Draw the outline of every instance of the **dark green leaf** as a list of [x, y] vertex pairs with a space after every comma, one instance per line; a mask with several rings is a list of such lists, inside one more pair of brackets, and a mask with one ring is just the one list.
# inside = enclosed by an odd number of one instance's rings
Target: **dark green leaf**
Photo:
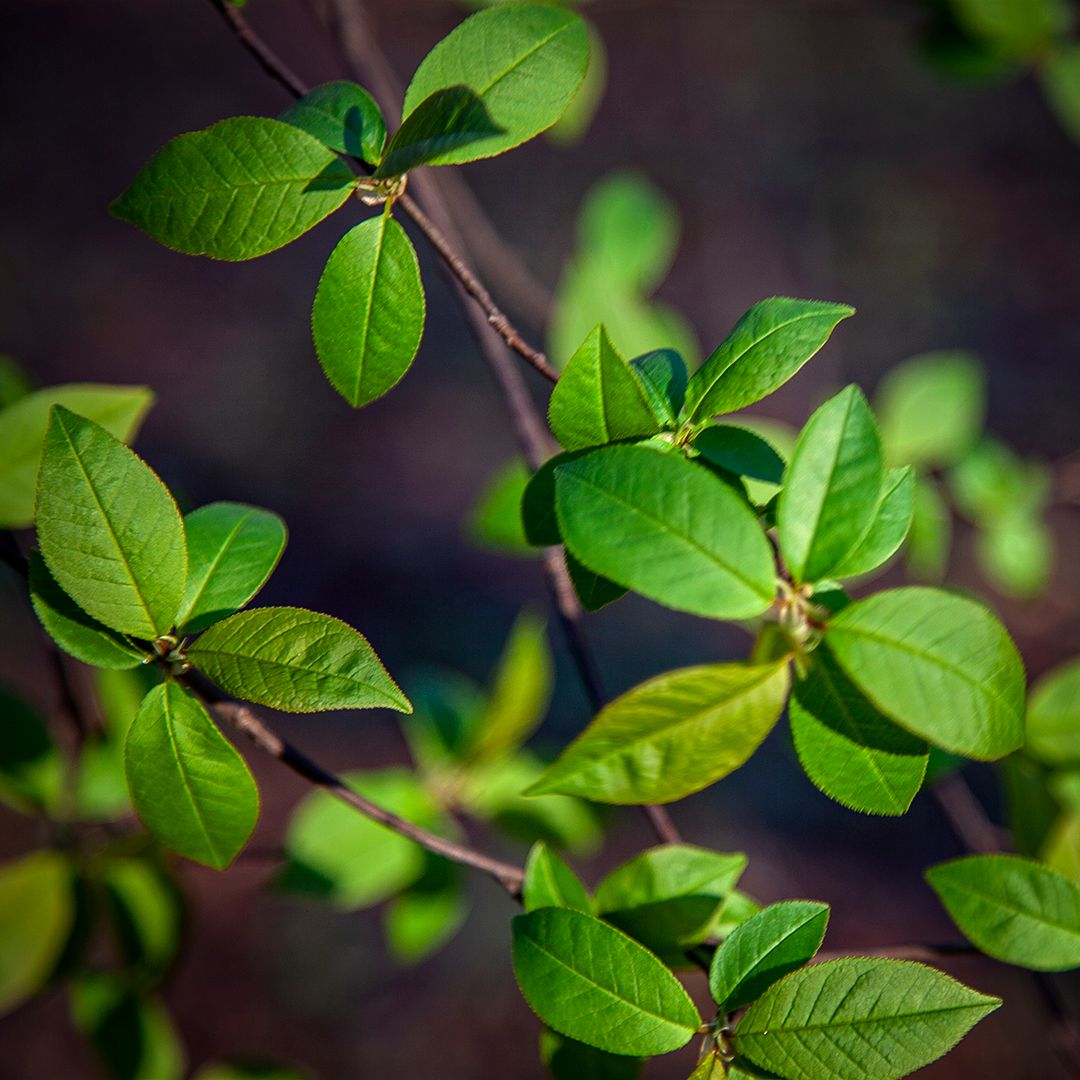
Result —
[[312, 136], [290, 124], [268, 118], [235, 117], [172, 140], [149, 161], [126, 192], [113, 203], [110, 210], [166, 246], [182, 252], [233, 261], [253, 258], [289, 244], [339, 207], [350, 197], [356, 178], [344, 162]]
[[611, 1054], [546, 1029], [541, 1033], [540, 1048], [541, 1060], [546, 1066], [553, 1080], [637, 1080], [641, 1073], [643, 1063], [641, 1059], [617, 1054]]
[[840, 669], [825, 642], [812, 653], [809, 674], [795, 685], [790, 706], [791, 731], [799, 758], [811, 781], [827, 795], [849, 808], [865, 813], [899, 815], [906, 812], [922, 784], [928, 761], [927, 744], [900, 728], [877, 708]]
[[739, 1022], [735, 1038], [736, 1050], [764, 1068], [776, 1070], [787, 1080], [896, 1080], [930, 1063], [952, 1048], [975, 1024], [999, 1006], [1001, 1000], [979, 994], [934, 969], [906, 961], [877, 958], [847, 958], [814, 965], [792, 973], [768, 989]]
[[291, 106], [279, 119], [305, 131], [333, 150], [359, 158], [371, 165], [377, 165], [381, 157], [387, 134], [385, 123], [377, 104], [367, 92], [354, 83], [346, 81], [334, 81], [315, 87]]
[[705, 460], [738, 476], [756, 479], [771, 484], [780, 485], [786, 464], [775, 449], [764, 439], [749, 429], [731, 425], [710, 424], [693, 437], [692, 445]]
[[743, 315], [729, 335], [706, 360], [690, 379], [684, 409], [685, 418], [696, 423], [714, 415], [736, 411], [769, 395], [796, 373], [826, 342], [837, 324], [854, 313], [854, 309], [845, 305], [780, 297], [774, 297], [758, 302]]
[[436, 91], [464, 85], [480, 98], [499, 133], [445, 153], [441, 164], [462, 163], [502, 153], [531, 138], [553, 125], [567, 108], [585, 77], [589, 55], [589, 35], [581, 18], [565, 9], [537, 4], [515, 4], [484, 11], [470, 17], [434, 47], [421, 63], [406, 90], [403, 112], [404, 122]]
[[221, 502], [205, 506], [185, 516], [184, 521], [188, 555], [188, 577], [177, 621], [187, 633], [197, 632], [246, 605], [267, 581], [279, 561], [287, 540], [287, 531], [282, 519], [271, 512], [241, 504]]
[[475, 683], [455, 672], [432, 670], [410, 676], [407, 686], [415, 710], [403, 719], [402, 724], [411, 755], [418, 766], [425, 771], [436, 770], [455, 763], [461, 759], [487, 706], [486, 696]]
[[186, 574], [186, 553], [182, 519], [170, 493], [153, 471], [136, 455], [104, 429], [58, 405], [53, 407], [42, 459], [37, 498], [37, 537], [43, 557], [58, 585], [88, 614], [111, 629], [150, 640], [168, 632], [174, 623], [184, 589]]
[[727, 619], [750, 618], [765, 611], [775, 594], [775, 569], [770, 546], [753, 512], [737, 494], [703, 468], [680, 457], [645, 447], [608, 447], [556, 466], [556, 504], [560, 531], [571, 553], [591, 570], [670, 607], [710, 617]]
[[627, 589], [588, 569], [568, 551], [564, 551], [564, 556], [566, 568], [575, 591], [584, 609], [590, 612], [594, 612], [626, 595]]
[[244, 611], [218, 622], [201, 635], [187, 653], [191, 662], [229, 693], [283, 711], [306, 712], [335, 709], [388, 708], [407, 713], [411, 707], [363, 635], [336, 618], [296, 608], [270, 607]]
[[67, 764], [53, 742], [45, 723], [38, 714], [19, 698], [0, 687], [0, 730], [4, 731], [0, 744], [0, 799], [18, 809], [40, 813], [57, 807]]
[[789, 680], [786, 660], [765, 665], [719, 664], [680, 669], [647, 681], [608, 704], [531, 789], [529, 793], [564, 792], [603, 802], [632, 804], [675, 801], [707, 786], [744, 764], [776, 723], [787, 695]]
[[664, 428], [674, 428], [684, 403], [688, 377], [685, 363], [680, 355], [672, 349], [657, 349], [630, 360], [630, 366], [637, 375], [657, 422]]
[[522, 903], [526, 912], [545, 907], [560, 907], [577, 909], [592, 914], [592, 904], [586, 889], [572, 869], [542, 841], [538, 841], [531, 849], [525, 867], [525, 876], [522, 888]]
[[983, 606], [974, 601], [934, 589], [911, 587], [886, 591], [853, 603], [833, 618], [825, 636], [839, 663], [851, 679], [881, 711], [910, 732], [943, 749], [977, 759], [997, 759], [1018, 748], [1023, 740], [1025, 679], [1022, 661], [1004, 626]]
[[926, 872], [926, 878], [960, 930], [984, 953], [1007, 963], [1041, 971], [1057, 971], [1080, 967], [1080, 887], [1061, 875], [1030, 860], [1010, 855], [972, 855], [937, 865]]
[[133, 805], [144, 825], [159, 840], [182, 855], [217, 869], [225, 869], [247, 842], [259, 815], [259, 797], [256, 784], [241, 756], [221, 734], [201, 704], [177, 683], [170, 681], [148, 692], [131, 726], [125, 744], [125, 768]]
[[618, 930], [581, 912], [562, 908], [544, 908], [513, 919], [513, 958], [515, 975], [526, 1000], [543, 1021], [558, 1032], [603, 1050], [624, 1055], [656, 1055], [673, 1051], [688, 1042], [701, 1024], [696, 1008], [680, 984], [652, 953]]
[[803, 966], [816, 954], [822, 943], [829, 917], [828, 904], [806, 901], [788, 901], [770, 905], [736, 928], [714, 955], [709, 972], [710, 991], [721, 1012], [731, 1012], [756, 1000], [770, 986], [789, 973]]
[[787, 467], [777, 509], [777, 525], [781, 551], [796, 582], [816, 581], [829, 576], [868, 531], [874, 520], [882, 488], [883, 466], [880, 443], [874, 418], [861, 392], [853, 384], [818, 408], [804, 428]]
[[32, 392], [33, 386], [26, 374], [14, 358], [5, 354], [0, 354], [0, 409], [5, 408]]
[[419, 347], [425, 321], [425, 300], [415, 250], [401, 226], [386, 214], [358, 224], [345, 235], [332, 252], [321, 277], [312, 309], [312, 330], [316, 351], [329, 381], [350, 404], [358, 408], [387, 393], [402, 378], [411, 365]]

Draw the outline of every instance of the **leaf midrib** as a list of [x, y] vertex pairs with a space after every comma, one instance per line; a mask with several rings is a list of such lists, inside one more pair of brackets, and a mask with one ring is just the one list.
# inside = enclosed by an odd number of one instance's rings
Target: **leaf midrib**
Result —
[[771, 1023], [765, 1028], [744, 1031], [743, 1035], [771, 1036], [803, 1032], [835, 1030], [885, 1025], [896, 1022], [971, 1010], [985, 1010], [991, 1007], [991, 1002], [982, 1001], [939, 1007], [911, 1012], [901, 1012], [879, 1017], [862, 1017], [841, 1021], [830, 1021], [818, 1023], [808, 1023], [788, 1027], [780, 1026], [785, 1022]]

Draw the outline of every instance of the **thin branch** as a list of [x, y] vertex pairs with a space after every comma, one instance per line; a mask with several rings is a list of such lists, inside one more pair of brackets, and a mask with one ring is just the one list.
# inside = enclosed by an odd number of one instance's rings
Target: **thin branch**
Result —
[[226, 23], [267, 74], [276, 81], [295, 97], [300, 97], [307, 93], [308, 89], [304, 83], [269, 46], [264, 40], [255, 33], [242, 15], [238, 7], [228, 0], [210, 0], [211, 4], [219, 13]]
[[1003, 849], [1001, 832], [990, 820], [968, 784], [959, 773], [955, 773], [937, 782], [931, 789], [935, 798], [958, 838], [969, 851], [984, 854], [1000, 853]]
[[458, 864], [478, 870], [491, 876], [514, 898], [519, 896], [524, 874], [519, 867], [493, 858], [464, 845], [456, 843], [418, 826], [374, 803], [347, 786], [341, 778], [312, 759], [273, 731], [247, 706], [234, 703], [217, 703], [210, 705], [214, 712], [263, 751], [307, 781], [374, 821], [413, 841], [429, 851]]

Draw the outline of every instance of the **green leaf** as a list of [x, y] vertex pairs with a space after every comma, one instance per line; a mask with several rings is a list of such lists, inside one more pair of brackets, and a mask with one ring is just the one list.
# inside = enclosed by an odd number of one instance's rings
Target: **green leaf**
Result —
[[1001, 763], [998, 770], [999, 782], [1004, 800], [1008, 824], [1016, 851], [1020, 854], [1034, 857], [1038, 856], [1061, 815], [1062, 806], [1050, 788], [1050, 777], [1047, 769], [1022, 751], [1011, 755]]
[[775, 982], [809, 962], [821, 946], [829, 918], [828, 904], [806, 901], [788, 901], [770, 905], [736, 928], [713, 956], [709, 974], [709, 989], [721, 1012], [731, 1012], [756, 1000]]
[[384, 924], [388, 946], [395, 958], [404, 963], [412, 964], [424, 959], [445, 945], [460, 928], [468, 914], [468, 904], [459, 882], [458, 867], [441, 858], [428, 854], [425, 858], [425, 870], [421, 877], [388, 904], [384, 911]]
[[674, 428], [683, 405], [688, 377], [685, 362], [674, 349], [656, 349], [632, 359], [629, 364], [639, 381], [658, 424], [663, 428]]
[[220, 870], [229, 865], [250, 837], [259, 815], [259, 791], [242, 757], [221, 734], [202, 705], [177, 683], [169, 681], [147, 693], [125, 740], [125, 768], [132, 801], [140, 820], [157, 839], [185, 857]]
[[1054, 536], [1041, 517], [1027, 510], [1021, 510], [1012, 514], [1006, 514], [987, 523], [978, 533], [976, 539], [976, 555], [982, 571], [1001, 593], [1022, 600], [1030, 600], [1042, 595], [1049, 581], [1054, 559]]
[[552, 432], [566, 450], [571, 451], [634, 437], [651, 435], [659, 430], [659, 425], [640, 379], [613, 346], [602, 324], [595, 327], [571, 358], [551, 395], [548, 416]]
[[241, 612], [218, 622], [201, 635], [188, 651], [189, 660], [228, 693], [274, 708], [296, 713], [338, 709], [389, 708], [408, 713], [411, 707], [363, 635], [334, 617], [290, 607], [270, 607]]
[[908, 565], [913, 575], [924, 580], [940, 580], [944, 575], [950, 551], [952, 532], [952, 520], [949, 508], [945, 502], [937, 484], [933, 479], [919, 476], [916, 480], [912, 521], [908, 546]]
[[627, 590], [606, 578], [593, 572], [587, 568], [568, 551], [564, 551], [564, 560], [569, 577], [583, 608], [587, 611], [594, 612], [619, 599], [626, 594]]
[[556, 466], [556, 505], [560, 532], [572, 554], [591, 570], [669, 607], [714, 618], [737, 619], [758, 616], [771, 604], [775, 591], [775, 569], [770, 546], [752, 510], [727, 485], [693, 462], [646, 447], [608, 447]]
[[72, 1015], [75, 1025], [88, 1037], [110, 1080], [180, 1080], [184, 1073], [184, 1051], [167, 1013], [157, 998], [140, 998], [120, 977], [104, 972], [86, 972], [70, 983]]
[[725, 902], [711, 929], [711, 936], [724, 940], [739, 926], [763, 909], [760, 905], [748, 895], [737, 890], [733, 890]]
[[640, 942], [671, 966], [687, 966], [684, 950], [706, 940], [722, 907], [747, 865], [746, 855], [720, 853], [686, 844], [665, 844], [642, 853], [615, 869], [597, 885], [593, 905], [597, 914]]
[[[399, 176], [417, 167], [459, 163], [469, 158], [461, 156], [464, 148], [505, 132], [492, 120], [482, 99], [466, 86], [452, 86], [437, 91], [420, 103], [405, 119], [390, 141], [374, 177], [381, 178]], [[483, 151], [479, 157], [491, 156]]]
[[749, 429], [731, 425], [710, 424], [695, 435], [691, 445], [709, 463], [741, 477], [748, 477], [776, 485], [781, 483], [786, 463], [767, 441]]
[[468, 536], [476, 545], [510, 555], [533, 554], [532, 547], [525, 534], [521, 517], [521, 503], [530, 474], [521, 458], [514, 458], [490, 477], [479, 500], [470, 513], [467, 526]]
[[578, 224], [578, 238], [581, 249], [599, 264], [610, 278], [628, 288], [648, 293], [658, 287], [669, 271], [676, 252], [680, 230], [679, 217], [674, 205], [644, 176], [631, 172], [618, 172], [608, 176], [592, 190], [582, 208]]
[[829, 576], [873, 524], [882, 488], [883, 467], [880, 443], [874, 418], [861, 392], [852, 384], [816, 410], [804, 428], [787, 467], [777, 509], [777, 525], [781, 551], [796, 582], [816, 581]]
[[928, 761], [927, 744], [894, 724], [858, 689], [836, 662], [825, 642], [812, 653], [809, 672], [794, 688], [789, 711], [793, 740], [801, 763], [811, 781], [828, 796], [851, 809], [870, 814], [900, 815], [906, 812], [923, 783]]
[[286, 545], [287, 535], [285, 524], [279, 516], [268, 511], [238, 503], [218, 502], [203, 507], [186, 515], [184, 521], [188, 555], [188, 576], [177, 622], [187, 634], [197, 632], [246, 605], [263, 586], [274, 570]]
[[523, 530], [530, 544], [543, 547], [557, 545], [562, 543], [555, 507], [556, 494], [555, 481], [555, 471], [558, 466], [582, 458], [589, 451], [574, 451], [557, 454], [539, 467], [529, 480], [522, 495], [521, 512]]
[[90, 616], [112, 629], [150, 640], [168, 632], [174, 623], [186, 579], [186, 553], [182, 518], [166, 486], [142, 460], [100, 426], [55, 405], [46, 435], [37, 495], [37, 536], [42, 555], [57, 584]]
[[371, 165], [376, 165], [381, 158], [387, 135], [386, 126], [379, 107], [367, 91], [354, 83], [346, 81], [333, 81], [316, 87], [299, 99], [280, 116], [281, 120], [308, 133], [330, 149], [359, 158]]
[[51, 738], [48, 727], [38, 714], [19, 698], [0, 687], [0, 730], [4, 731], [0, 744], [0, 799], [20, 810], [38, 813], [52, 809], [57, 806], [67, 765]]
[[407, 686], [415, 710], [401, 721], [410, 753], [419, 768], [426, 772], [452, 766], [461, 760], [480, 718], [487, 706], [486, 696], [475, 683], [456, 672], [449, 672], [435, 669], [410, 676]]
[[1004, 626], [982, 605], [969, 599], [925, 587], [891, 589], [851, 604], [831, 620], [825, 637], [843, 670], [882, 712], [912, 733], [945, 750], [975, 759], [990, 760], [1004, 756], [1022, 745], [1025, 679], [1022, 661]]
[[269, 118], [235, 117], [172, 140], [149, 161], [130, 186], [110, 207], [114, 215], [136, 226], [163, 245], [181, 252], [232, 261], [251, 259], [289, 244], [341, 206], [351, 194], [357, 178], [344, 162], [312, 136], [290, 124]]
[[950, 488], [957, 510], [970, 520], [982, 524], [1020, 513], [1041, 511], [1048, 501], [1052, 480], [1048, 466], [1041, 461], [1021, 459], [1010, 447], [988, 435], [951, 470], [948, 476]]
[[14, 358], [5, 354], [0, 354], [0, 409], [5, 408], [32, 392], [33, 386], [26, 374]]
[[0, 411], [0, 527], [11, 529], [29, 527], [33, 522], [37, 480], [51, 407], [57, 403], [101, 425], [108, 432], [125, 443], [133, 439], [145, 414], [153, 403], [155, 395], [146, 387], [127, 387], [92, 384], [72, 384], [38, 391], [22, 398]]
[[511, 630], [493, 679], [487, 705], [474, 730], [475, 734], [466, 751], [466, 757], [472, 760], [492, 759], [505, 756], [518, 748], [537, 729], [547, 710], [553, 687], [553, 662], [546, 634], [546, 624], [528, 610], [519, 616]]
[[721, 664], [686, 668], [652, 678], [608, 704], [530, 790], [530, 794], [557, 792], [575, 794], [600, 802], [630, 804], [672, 802], [712, 784], [746, 762], [776, 723], [786, 700], [789, 678], [786, 660], [765, 665]]
[[107, 862], [102, 877], [108, 900], [108, 913], [119, 951], [126, 968], [134, 972], [143, 988], [153, 985], [165, 975], [172, 963], [179, 946], [184, 912], [183, 897], [174, 879], [151, 860], [137, 858], [120, 858]]
[[585, 886], [570, 867], [542, 841], [538, 841], [531, 848], [525, 866], [525, 874], [522, 890], [522, 903], [526, 913], [544, 907], [556, 907], [571, 908], [590, 914], [592, 913], [592, 904]]
[[789, 975], [768, 989], [739, 1022], [735, 1037], [736, 1050], [758, 1065], [777, 1071], [788, 1080], [894, 1080], [927, 1065], [947, 1052], [978, 1022], [1000, 1005], [1000, 999], [981, 995], [934, 969], [906, 961], [877, 958], [847, 958], [814, 965]]
[[[286, 890], [316, 896], [345, 911], [374, 905], [421, 878], [425, 865], [423, 850], [413, 842], [379, 824], [321, 790], [307, 797], [299, 806], [289, 826], [285, 847], [289, 861], [277, 883]], [[389, 811], [425, 828], [444, 827], [431, 798], [410, 771], [397, 768], [370, 773], [346, 773], [343, 778], [350, 788]]]
[[55, 582], [39, 552], [30, 552], [29, 562], [30, 572], [29, 582], [31, 602], [39, 620], [55, 643], [67, 653], [92, 666], [114, 669], [134, 668], [142, 663], [146, 654], [134, 646], [125, 638], [88, 616]]
[[972, 447], [982, 430], [986, 407], [986, 388], [982, 367], [977, 357], [965, 352], [934, 352], [911, 358], [889, 371], [878, 387], [875, 402], [886, 459], [893, 464], [930, 468], [952, 466]]
[[620, 1054], [611, 1054], [566, 1037], [545, 1028], [541, 1033], [540, 1046], [541, 1059], [553, 1080], [636, 1080], [640, 1077], [643, 1064], [641, 1059]]
[[1040, 971], [1059, 971], [1080, 967], [1080, 887], [1057, 873], [1027, 859], [1010, 855], [972, 855], [937, 865], [926, 872], [926, 878], [960, 930], [985, 954], [1005, 962]]
[[728, 336], [690, 378], [684, 409], [685, 419], [694, 422], [703, 421], [714, 415], [736, 411], [767, 396], [792, 377], [825, 343], [838, 323], [854, 314], [854, 309], [846, 305], [773, 296], [757, 303], [742, 316]]
[[1038, 75], [1042, 86], [1044, 97], [1064, 129], [1075, 140], [1080, 142], [1080, 46], [1073, 43], [1063, 42], [1044, 57], [1038, 69]]
[[1041, 678], [1032, 689], [1027, 712], [1027, 750], [1034, 756], [1052, 765], [1069, 765], [1080, 764], [1080, 658], [1058, 666]]
[[584, 23], [577, 15], [562, 8], [536, 4], [518, 4], [484, 11], [470, 17], [434, 47], [421, 62], [406, 92], [403, 110], [403, 125], [434, 92], [464, 85], [480, 98], [498, 132], [443, 154], [442, 164], [462, 163], [496, 155], [517, 146], [552, 126], [567, 108], [584, 79], [589, 59], [589, 37]]
[[687, 1080], [725, 1080], [729, 1077], [737, 1074], [729, 1072], [719, 1052], [709, 1049]]
[[425, 299], [415, 250], [401, 226], [386, 213], [358, 224], [345, 235], [332, 252], [321, 277], [312, 309], [312, 330], [316, 351], [330, 384], [354, 407], [362, 406], [388, 393], [407, 372], [419, 348], [425, 322]]
[[491, 822], [502, 831], [529, 844], [541, 839], [554, 846], [581, 853], [592, 851], [598, 846], [601, 835], [595, 813], [587, 803], [575, 797], [557, 794], [536, 796], [522, 794], [544, 773], [544, 766], [537, 758], [525, 751], [511, 758], [472, 768], [465, 779], [460, 794], [462, 807], [472, 815]]
[[580, 912], [562, 908], [544, 908], [513, 919], [513, 960], [515, 976], [527, 1002], [543, 1021], [558, 1032], [602, 1050], [625, 1055], [655, 1055], [670, 1052], [686, 1044], [701, 1025], [696, 1008], [676, 978], [647, 949], [613, 927]]
[[856, 544], [832, 571], [833, 577], [842, 578], [866, 574], [880, 567], [901, 547], [911, 527], [915, 500], [915, 474], [911, 466], [888, 469], [885, 473], [875, 514], [867, 530]]
[[1068, 0], [950, 0], [952, 9], [959, 23], [971, 34], [984, 41], [1000, 54], [1011, 57], [1029, 56], [1042, 50], [1057, 37], [1067, 35], [1072, 22], [1073, 12]]
[[55, 851], [41, 850], [0, 866], [0, 1013], [6, 1014], [42, 989], [53, 972], [68, 941], [75, 915], [72, 866], [65, 856]]

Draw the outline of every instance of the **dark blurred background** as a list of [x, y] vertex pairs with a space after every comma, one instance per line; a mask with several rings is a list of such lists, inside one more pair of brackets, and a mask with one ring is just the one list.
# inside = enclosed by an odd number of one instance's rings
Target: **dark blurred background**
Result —
[[[166, 139], [232, 114], [277, 114], [288, 101], [245, 54], [208, 3], [191, 0], [9, 0], [0, 16], [0, 349], [18, 357], [39, 384], [94, 380], [150, 384], [160, 396], [137, 445], [189, 507], [221, 498], [252, 502], [281, 512], [291, 528], [290, 546], [262, 601], [324, 609], [361, 628], [395, 674], [432, 662], [484, 677], [521, 605], [546, 601], [538, 566], [476, 549], [462, 523], [489, 478], [516, 450], [503, 405], [434, 260], [418, 240], [429, 304], [427, 332], [412, 374], [386, 398], [355, 413], [327, 385], [312, 351], [307, 322], [317, 276], [343, 225], [337, 217], [282, 252], [239, 266], [174, 255], [108, 215], [105, 208]], [[773, 415], [800, 423], [828, 388], [852, 379], [870, 390], [889, 367], [915, 352], [957, 346], [977, 351], [989, 369], [989, 426], [1023, 453], [1058, 460], [1076, 451], [1080, 370], [1080, 148], [1059, 128], [1030, 78], [975, 86], [942, 80], [919, 56], [920, 5], [884, 0], [597, 0], [587, 8], [607, 43], [611, 76], [589, 137], [569, 149], [542, 140], [463, 172], [503, 235], [542, 281], [553, 286], [573, 245], [574, 217], [586, 189], [614, 167], [639, 168], [678, 205], [685, 227], [680, 254], [660, 295], [687, 314], [707, 351], [754, 300], [776, 293], [843, 300], [859, 308], [821, 356], [768, 403]], [[192, 1061], [255, 1052], [305, 1064], [319, 1077], [538, 1077], [537, 1024], [512, 983], [507, 922], [513, 907], [487, 879], [472, 882], [475, 913], [448, 949], [416, 969], [399, 969], [386, 957], [375, 912], [345, 917], [264, 892], [272, 866], [252, 856], [223, 876], [188, 865], [181, 872], [194, 897], [188, 950], [165, 991]], [[673, 811], [690, 841], [751, 854], [745, 887], [762, 900], [808, 896], [833, 904], [830, 948], [955, 937], [919, 872], [960, 849], [928, 796], [899, 821], [858, 817], [835, 806], [808, 784], [781, 728], [743, 770]], [[1040, 1001], [1025, 973], [971, 957], [946, 964], [957, 977], [1008, 1002], [927, 1077], [1063, 1077], [1048, 1047]], [[742, 633], [631, 598], [589, 620], [610, 693], [672, 666], [744, 654]], [[1052, 511], [1059, 550], [1048, 600], [1006, 604], [974, 576], [961, 532], [949, 579], [987, 593], [1014, 630], [1033, 676], [1080, 650], [1075, 507]], [[0, 1022], [0, 1076], [20, 1080], [96, 1076], [56, 993]], [[362, 714], [282, 719], [284, 733], [340, 769], [405, 759], [392, 718]], [[452, 0], [371, 0], [380, 42], [402, 76], [465, 14]], [[311, 84], [343, 75], [299, 0], [251, 0], [245, 12]], [[0, 677], [46, 708], [52, 692], [30, 609], [11, 588], [0, 594]], [[266, 801], [256, 847], [273, 847], [303, 785], [253, 759]], [[559, 641], [559, 686], [539, 746], [565, 742], [589, 717]], [[611, 843], [584, 871], [591, 878], [652, 839], [638, 814], [613, 814]], [[694, 1061], [690, 1048], [650, 1067], [649, 1077], [685, 1077]], [[3, 810], [3, 854], [23, 851], [34, 839]], [[993, 779], [974, 770], [971, 781], [992, 802]]]

